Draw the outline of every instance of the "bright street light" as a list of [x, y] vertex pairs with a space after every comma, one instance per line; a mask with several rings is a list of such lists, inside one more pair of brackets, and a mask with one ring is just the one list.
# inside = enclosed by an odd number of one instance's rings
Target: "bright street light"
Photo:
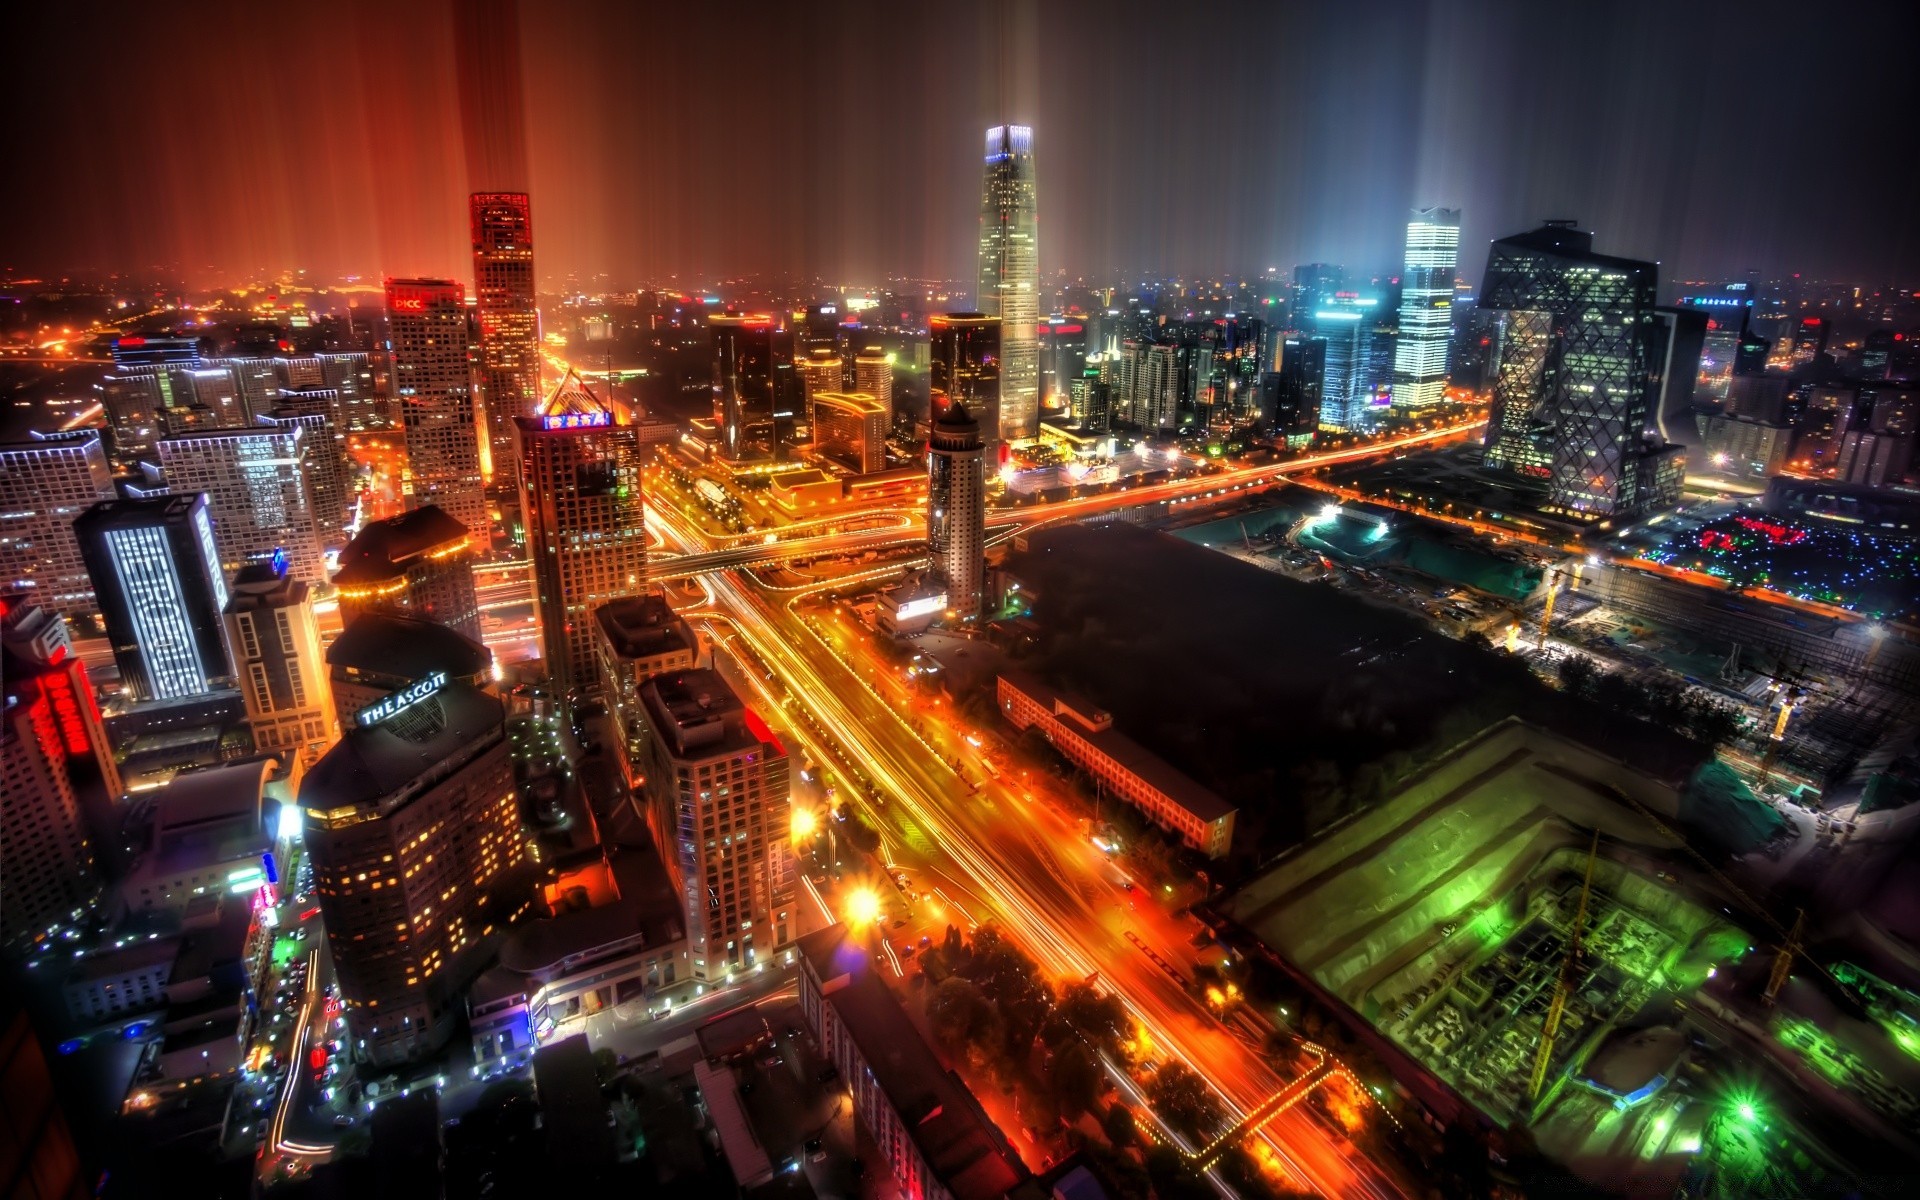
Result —
[[881, 919], [882, 905], [879, 895], [871, 889], [863, 887], [855, 890], [846, 897], [843, 916], [847, 923], [856, 927], [875, 924]]

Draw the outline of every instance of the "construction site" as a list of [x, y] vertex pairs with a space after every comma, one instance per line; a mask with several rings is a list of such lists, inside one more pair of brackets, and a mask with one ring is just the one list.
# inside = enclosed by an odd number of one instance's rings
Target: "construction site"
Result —
[[1907, 1194], [1920, 1164], [1914, 1136], [1920, 1075], [1920, 999], [1855, 965], [1808, 953], [1800, 917], [1769, 912], [1732, 877], [1691, 852], [1684, 834], [1689, 780], [1660, 778], [1524, 722], [1509, 719], [1445, 754], [1379, 804], [1297, 850], [1219, 905], [1220, 912], [1270, 949], [1291, 972], [1366, 1030], [1406, 1091], [1440, 1120], [1474, 1119], [1487, 1128], [1527, 1128], [1543, 1152], [1601, 1191], [1695, 1195]]

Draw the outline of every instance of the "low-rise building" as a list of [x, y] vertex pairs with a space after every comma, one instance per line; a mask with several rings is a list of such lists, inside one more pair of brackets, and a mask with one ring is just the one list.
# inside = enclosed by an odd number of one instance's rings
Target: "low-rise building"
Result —
[[872, 967], [871, 957], [840, 924], [801, 938], [800, 1007], [810, 1034], [851, 1090], [854, 1112], [886, 1159], [903, 1195], [929, 1200], [999, 1200], [1028, 1177], [1025, 1167], [966, 1086], [942, 1064], [901, 1004]]
[[1114, 728], [1111, 714], [1068, 696], [1023, 673], [1011, 672], [999, 675], [997, 691], [1003, 717], [1018, 730], [1036, 728], [1061, 755], [1093, 776], [1100, 787], [1141, 811], [1153, 823], [1179, 837], [1184, 844], [1212, 858], [1224, 857], [1231, 848], [1236, 811], [1235, 807]]
[[278, 870], [272, 859], [272, 840], [265, 823], [265, 794], [276, 761], [262, 758], [182, 773], [154, 795], [152, 823], [147, 845], [118, 889], [121, 912], [183, 917], [196, 897], [253, 894]]
[[776, 473], [769, 478], [769, 494], [775, 503], [788, 513], [797, 514], [837, 505], [844, 493], [841, 480], [817, 468], [803, 468]]

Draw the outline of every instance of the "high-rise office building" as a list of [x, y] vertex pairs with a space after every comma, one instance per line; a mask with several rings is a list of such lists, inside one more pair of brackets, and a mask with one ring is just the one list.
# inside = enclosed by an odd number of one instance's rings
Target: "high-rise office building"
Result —
[[1001, 126], [987, 130], [976, 305], [983, 314], [1002, 318], [1000, 351], [1003, 357], [998, 408], [993, 411], [969, 408], [978, 420], [998, 423], [986, 426], [992, 441], [1008, 441], [1038, 436], [1040, 375], [1037, 336], [1040, 309], [1033, 137], [1031, 127]]
[[1392, 391], [1392, 406], [1411, 409], [1428, 407], [1444, 400], [1448, 379], [1448, 353], [1452, 336], [1452, 309], [1460, 230], [1459, 209], [1430, 208], [1413, 211], [1407, 228], [1405, 258]]
[[736, 464], [778, 461], [782, 455], [775, 415], [775, 352], [774, 323], [771, 315], [722, 313], [708, 318], [712, 350], [715, 420], [719, 430], [721, 458]]
[[392, 397], [385, 392], [386, 351], [345, 351], [321, 353], [315, 356], [320, 364], [324, 386], [336, 392], [342, 419], [335, 433], [344, 434], [389, 428], [392, 423]]
[[999, 446], [1000, 410], [1004, 380], [1001, 342], [1004, 324], [1000, 318], [979, 313], [947, 313], [930, 316], [929, 423], [937, 423], [953, 405], [960, 405], [979, 422], [984, 440], [990, 446]]
[[531, 414], [540, 402], [540, 352], [529, 198], [525, 193], [474, 193], [470, 198], [470, 227], [480, 334], [478, 379], [490, 451], [490, 477], [511, 486], [518, 478], [514, 418]]
[[1662, 474], [1651, 469], [1671, 454], [1656, 434], [1651, 376], [1660, 355], [1660, 329], [1655, 311], [1656, 264], [1594, 253], [1591, 235], [1568, 221], [1551, 221], [1536, 230], [1494, 242], [1479, 300], [1482, 308], [1508, 313], [1507, 335], [1488, 425], [1485, 460], [1489, 466], [1546, 479], [1548, 509], [1587, 519], [1634, 516], [1671, 501], [1661, 494], [1646, 494], [1645, 481]]
[[76, 519], [75, 530], [123, 684], [139, 702], [196, 697], [228, 685], [232, 674], [221, 615], [229, 599], [204, 495], [194, 494], [101, 502]]
[[128, 471], [152, 455], [154, 439], [164, 435], [169, 425], [168, 414], [176, 409], [186, 409], [196, 404], [195, 372], [201, 368], [198, 338], [127, 336], [116, 339], [111, 350], [115, 368], [97, 386], [107, 425], [111, 456], [114, 462]]
[[89, 428], [54, 434], [31, 433], [26, 440], [0, 442], [0, 590], [27, 590], [38, 602], [70, 615], [96, 612], [94, 594], [73, 528], [74, 519], [92, 505], [116, 497], [101, 431]]
[[235, 574], [224, 614], [235, 674], [258, 751], [296, 753], [309, 768], [340, 737], [340, 729], [328, 683], [328, 669], [322, 653], [308, 585], [266, 564], [253, 564]]
[[647, 727], [646, 789], [650, 824], [659, 854], [686, 906], [687, 932], [695, 979], [718, 983], [774, 963], [798, 932], [793, 859], [789, 848], [790, 784], [787, 754], [771, 728], [742, 702], [718, 672], [698, 669], [653, 676], [640, 687], [639, 700]]
[[886, 408], [890, 424], [893, 416], [892, 392], [893, 388], [893, 364], [889, 354], [877, 348], [870, 348], [859, 352], [854, 361], [854, 391], [872, 396]]
[[473, 550], [467, 530], [438, 506], [428, 505], [364, 526], [342, 552], [333, 582], [344, 628], [366, 611], [385, 611], [420, 616], [450, 626], [478, 642], [482, 636], [473, 573]]
[[100, 884], [90, 832], [89, 807], [103, 815], [121, 795], [121, 785], [83, 662], [73, 652], [61, 617], [16, 594], [0, 598], [0, 674], [5, 680], [4, 714], [0, 714], [0, 872], [5, 878], [5, 902], [0, 904], [0, 946], [18, 946], [80, 921], [99, 895]]
[[445, 279], [389, 279], [386, 288], [395, 390], [401, 410], [407, 451], [409, 507], [433, 503], [449, 513], [483, 546], [490, 544], [492, 524], [482, 482], [474, 389], [477, 326], [458, 284]]
[[1319, 427], [1334, 432], [1360, 433], [1372, 430], [1378, 418], [1380, 385], [1386, 382], [1377, 371], [1380, 361], [1379, 300], [1347, 294], [1327, 300], [1313, 313], [1313, 339], [1325, 342], [1325, 364], [1323, 373]]
[[312, 389], [303, 391], [289, 390], [282, 392], [282, 407], [258, 418], [258, 424], [290, 432], [299, 428], [303, 470], [318, 541], [323, 551], [343, 545], [352, 521], [352, 466], [344, 438], [336, 437], [336, 417], [327, 399], [332, 389]]
[[1305, 326], [1316, 311], [1344, 288], [1345, 269], [1337, 265], [1324, 263], [1311, 263], [1296, 266], [1293, 271], [1293, 281], [1289, 290], [1292, 320], [1296, 326]]
[[1291, 448], [1302, 448], [1309, 444], [1320, 426], [1320, 416], [1326, 364], [1326, 342], [1323, 338], [1294, 335], [1283, 339], [1278, 370], [1265, 377], [1262, 384], [1271, 398], [1262, 406], [1276, 438], [1284, 439]]
[[614, 752], [628, 787], [637, 788], [644, 782], [648, 729], [639, 689], [652, 677], [668, 672], [692, 670], [699, 665], [700, 641], [690, 623], [675, 613], [662, 592], [651, 591], [605, 603], [594, 614], [603, 696], [613, 729]]
[[946, 610], [957, 621], [970, 622], [978, 618], [984, 596], [985, 506], [985, 447], [981, 427], [962, 404], [954, 404], [934, 420], [930, 433], [928, 539], [933, 569], [946, 586]]
[[611, 405], [603, 403], [570, 371], [534, 416], [517, 417], [522, 447], [522, 498], [546, 668], [560, 696], [596, 692], [599, 683], [592, 612], [609, 601], [639, 592], [645, 584], [646, 550], [641, 445], [636, 428], [620, 420]]
[[[308, 429], [297, 422], [268, 422], [245, 429], [216, 430], [162, 439], [155, 445], [169, 492], [176, 494], [203, 493], [207, 499], [222, 571], [229, 576], [249, 563], [284, 559], [292, 576], [317, 587], [326, 582], [324, 554], [315, 513], [313, 484], [316, 477], [309, 455]], [[321, 440], [317, 454], [331, 456], [331, 441]]]
[[502, 702], [441, 672], [356, 713], [343, 738], [306, 773], [297, 797], [305, 818], [305, 845], [339, 983], [349, 1045], [356, 1060], [382, 1066], [418, 1059], [442, 1046], [463, 1015], [462, 995], [489, 952], [490, 935], [526, 908], [523, 837]]
[[814, 396], [825, 392], [840, 392], [844, 390], [844, 363], [840, 356], [830, 349], [815, 349], [796, 361], [796, 369], [801, 380], [805, 409], [810, 415]]
[[811, 422], [815, 453], [859, 474], [870, 474], [886, 469], [885, 441], [889, 420], [888, 410], [877, 398], [859, 393], [824, 391], [814, 395], [811, 410]]

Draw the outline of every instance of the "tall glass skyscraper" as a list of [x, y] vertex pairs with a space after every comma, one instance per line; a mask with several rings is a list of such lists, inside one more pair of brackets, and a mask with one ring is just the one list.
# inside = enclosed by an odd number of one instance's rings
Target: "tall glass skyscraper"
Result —
[[998, 443], [997, 430], [1005, 384], [1003, 350], [1004, 324], [1000, 318], [976, 313], [947, 313], [930, 316], [929, 424], [937, 423], [953, 405], [962, 404], [980, 425], [984, 442], [990, 447]]
[[1479, 307], [1506, 315], [1507, 331], [1486, 438], [1486, 465], [1546, 480], [1548, 509], [1589, 518], [1635, 515], [1662, 504], [1677, 460], [1655, 432], [1652, 377], [1665, 335], [1655, 312], [1657, 264], [1595, 254], [1590, 232], [1578, 230], [1571, 221], [1551, 221], [1536, 230], [1495, 241], [1490, 254]]
[[474, 193], [470, 198], [470, 227], [480, 333], [480, 384], [488, 435], [489, 476], [511, 485], [517, 478], [514, 417], [531, 414], [539, 404], [539, 342], [529, 198], [525, 193]]
[[1314, 313], [1311, 326], [1315, 339], [1325, 341], [1324, 370], [1319, 428], [1333, 432], [1366, 432], [1372, 430], [1379, 414], [1377, 398], [1379, 383], [1377, 345], [1379, 340], [1378, 299], [1347, 294], [1325, 301]]
[[946, 608], [958, 621], [973, 622], [979, 615], [985, 591], [985, 448], [979, 424], [969, 414], [964, 404], [957, 402], [933, 418], [929, 443], [929, 483], [928, 542], [934, 571], [946, 586]]
[[[1040, 317], [1037, 251], [1036, 200], [1032, 130], [1024, 126], [1000, 126], [987, 131], [979, 262], [978, 308], [984, 314], [1001, 317], [1003, 362], [997, 436], [1004, 441], [1038, 436], [1040, 376], [1037, 327]], [[980, 412], [990, 440], [996, 433]]]
[[100, 502], [75, 519], [75, 534], [91, 579], [122, 682], [138, 702], [196, 697], [230, 684], [232, 673], [222, 614], [229, 599], [204, 495], [193, 494]]
[[1452, 334], [1452, 297], [1460, 231], [1460, 210], [1429, 207], [1413, 211], [1406, 232], [1405, 264], [1392, 389], [1392, 405], [1397, 408], [1423, 408], [1443, 401], [1448, 380], [1448, 355]]

